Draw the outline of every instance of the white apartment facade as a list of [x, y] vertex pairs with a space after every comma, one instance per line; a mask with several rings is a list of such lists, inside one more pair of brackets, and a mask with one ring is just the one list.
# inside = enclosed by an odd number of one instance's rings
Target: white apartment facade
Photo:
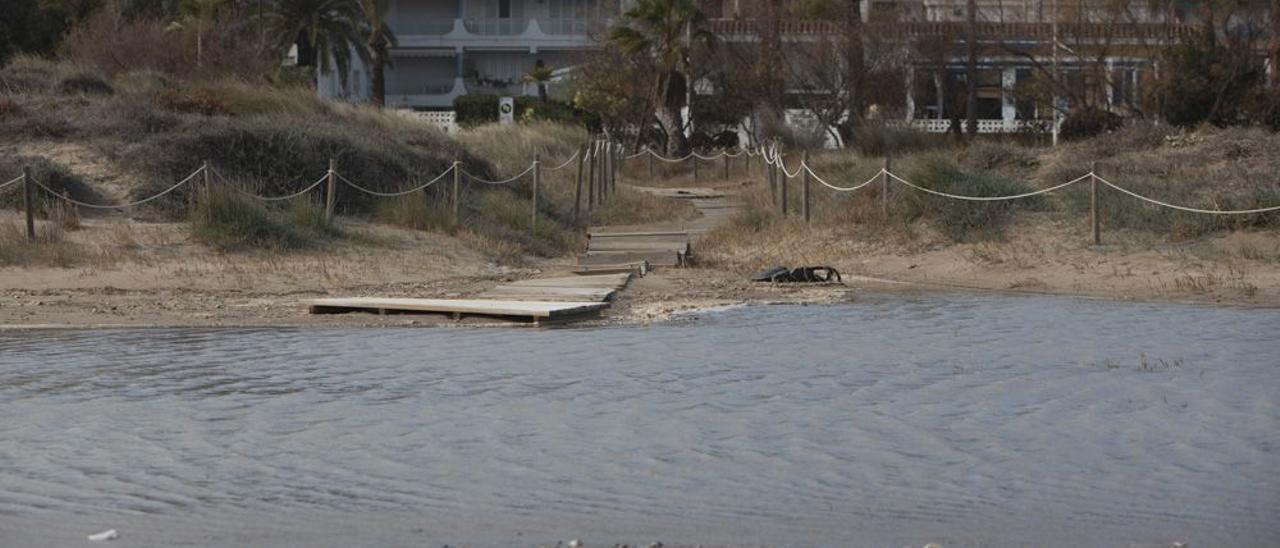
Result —
[[[488, 93], [500, 95], [536, 95], [536, 87], [522, 82], [524, 76], [540, 63], [561, 72], [571, 69], [580, 53], [595, 47], [595, 37], [631, 0], [392, 0], [388, 22], [399, 43], [391, 52], [391, 64], [386, 70], [386, 104], [391, 107], [422, 109], [450, 109], [456, 97], [470, 93]], [[368, 68], [356, 61], [344, 87], [335, 73], [321, 74], [318, 80], [319, 92], [327, 98], [361, 101], [369, 99]]]
[[[537, 95], [536, 87], [522, 80], [539, 63], [564, 74], [579, 62], [579, 55], [596, 47], [599, 35], [635, 0], [392, 0], [388, 23], [398, 39], [386, 71], [386, 105], [417, 110], [449, 110], [458, 96], [473, 93], [504, 95]], [[1018, 103], [1012, 90], [1032, 75], [1025, 57], [991, 45], [996, 36], [1026, 45], [1044, 63], [1058, 29], [1050, 23], [1056, 18], [1078, 30], [1104, 22], [1107, 14], [1089, 9], [1087, 3], [1058, 0], [978, 0], [981, 40], [986, 44], [979, 68], [980, 132], [1024, 132], [1030, 127], [1044, 127], [1049, 111]], [[1164, 42], [1159, 29], [1162, 23], [1184, 19], [1185, 14], [1148, 11], [1147, 3], [1133, 2], [1133, 11], [1125, 15], [1137, 35], [1120, 35], [1115, 51], [1110, 53], [1105, 94], [1108, 104], [1135, 96], [1142, 74], [1152, 71], [1151, 58], [1140, 54], [1135, 42]], [[954, 37], [962, 31], [968, 8], [966, 0], [862, 0], [863, 20], [887, 18], [904, 44], [938, 33]], [[964, 60], [956, 49], [946, 60], [912, 59], [907, 83], [906, 120], [928, 131], [946, 131], [955, 106], [945, 99], [938, 73], [963, 73]], [[751, 7], [761, 0], [700, 0], [721, 40], [748, 44], [757, 37]], [[369, 100], [368, 68], [356, 62], [344, 85], [335, 74], [321, 74], [318, 84], [321, 96], [354, 101]], [[784, 43], [800, 45], [834, 30], [829, 21], [789, 21], [783, 27]], [[1071, 30], [1064, 28], [1058, 40], [1063, 71], [1087, 59], [1070, 49], [1090, 40], [1072, 40]]]

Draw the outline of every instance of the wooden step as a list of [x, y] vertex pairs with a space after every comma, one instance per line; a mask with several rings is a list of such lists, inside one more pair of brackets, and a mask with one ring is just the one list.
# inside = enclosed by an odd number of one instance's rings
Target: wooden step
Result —
[[684, 254], [674, 251], [588, 251], [587, 253], [579, 256], [579, 265], [585, 266], [598, 265], [614, 265], [647, 262], [652, 266], [682, 266], [684, 262]]

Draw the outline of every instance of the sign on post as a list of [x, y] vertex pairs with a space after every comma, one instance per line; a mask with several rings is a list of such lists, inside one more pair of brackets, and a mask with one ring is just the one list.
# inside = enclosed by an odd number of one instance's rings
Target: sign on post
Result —
[[503, 125], [511, 125], [514, 121], [514, 97], [501, 97], [499, 105], [499, 122]]

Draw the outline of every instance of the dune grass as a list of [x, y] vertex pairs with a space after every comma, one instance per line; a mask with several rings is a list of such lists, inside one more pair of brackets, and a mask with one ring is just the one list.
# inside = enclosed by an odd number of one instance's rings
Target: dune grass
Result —
[[27, 240], [25, 227], [16, 223], [1, 223], [0, 228], [0, 266], [34, 266], [71, 267], [82, 263], [89, 259], [88, 252], [82, 247], [65, 239], [62, 227], [55, 223], [40, 223], [37, 227], [35, 241]]
[[262, 250], [289, 251], [315, 248], [323, 243], [343, 237], [344, 233], [325, 218], [323, 208], [316, 202], [305, 199], [292, 200], [286, 207], [275, 209], [231, 189], [217, 189], [197, 201], [190, 214], [190, 229], [193, 238], [218, 250], [227, 251]]

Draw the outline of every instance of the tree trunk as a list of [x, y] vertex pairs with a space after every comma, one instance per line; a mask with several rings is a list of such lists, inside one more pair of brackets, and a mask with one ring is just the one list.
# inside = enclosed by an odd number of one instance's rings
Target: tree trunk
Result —
[[380, 108], [385, 106], [385, 78], [386, 50], [385, 45], [379, 45], [372, 48], [370, 75], [371, 82], [370, 91], [372, 104]]
[[666, 144], [666, 152], [669, 157], [678, 158], [687, 155], [689, 150], [689, 143], [684, 134], [683, 119], [676, 101], [673, 97], [672, 88], [672, 80], [678, 75], [674, 70], [662, 76], [655, 102], [655, 116], [667, 137]]
[[977, 133], [978, 87], [976, 15], [976, 0], [968, 0], [968, 5], [966, 37], [967, 51], [966, 84], [967, 97], [966, 108], [966, 131], [971, 137]]
[[853, 139], [856, 129], [861, 125], [863, 111], [866, 101], [863, 91], [864, 87], [865, 59], [863, 40], [863, 27], [860, 0], [848, 0], [844, 24], [844, 45], [845, 69], [844, 84], [846, 88], [845, 107], [846, 117], [842, 130], [846, 143]]
[[754, 128], [760, 141], [766, 141], [769, 133], [774, 132], [776, 127], [781, 124], [783, 116], [783, 100], [786, 82], [781, 54], [782, 49], [781, 32], [782, 4], [781, 0], [766, 0], [763, 21], [757, 21], [757, 27], [760, 38], [758, 54], [759, 60], [757, 77], [760, 87], [754, 102], [754, 108], [759, 127]]
[[1280, 0], [1272, 0], [1270, 9], [1271, 13], [1271, 35], [1272, 43], [1271, 66], [1271, 84], [1273, 89], [1280, 94]]

